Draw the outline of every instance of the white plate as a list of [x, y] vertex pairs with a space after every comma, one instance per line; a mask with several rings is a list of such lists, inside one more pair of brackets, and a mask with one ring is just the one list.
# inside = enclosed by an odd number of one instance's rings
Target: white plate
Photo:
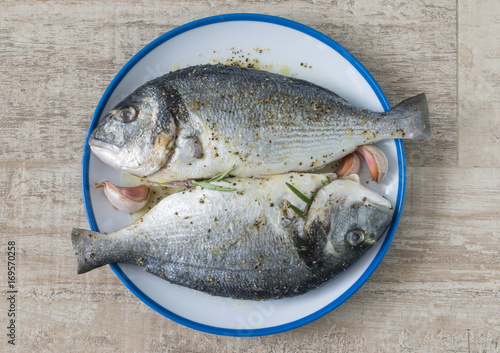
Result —
[[[263, 69], [292, 75], [315, 83], [330, 89], [354, 104], [378, 111], [389, 110], [389, 104], [379, 86], [363, 66], [348, 52], [333, 40], [310, 28], [292, 21], [270, 16], [250, 14], [233, 14], [202, 19], [177, 28], [160, 37], [145, 47], [126, 64], [110, 84], [100, 101], [92, 120], [88, 134], [96, 127], [100, 118], [140, 85], [167, 72], [190, 65], [241, 60], [256, 63]], [[215, 297], [203, 293], [173, 285], [144, 271], [139, 266], [116, 264], [110, 265], [115, 273], [130, 290], [145, 303], [163, 315], [186, 326], [203, 331], [217, 334], [239, 336], [251, 336], [271, 334], [295, 328], [311, 322], [334, 309], [350, 297], [370, 276], [383, 258], [395, 233], [402, 209], [405, 185], [405, 162], [401, 140], [390, 140], [378, 144], [387, 154], [390, 166], [387, 177], [381, 186], [370, 182], [368, 186], [384, 194], [395, 207], [395, 216], [388, 232], [381, 241], [341, 275], [319, 288], [295, 298], [254, 302]], [[115, 230], [130, 223], [129, 216], [114, 210], [104, 197], [102, 191], [89, 186], [107, 179], [121, 185], [121, 173], [102, 163], [89, 151], [87, 135], [83, 159], [83, 180], [84, 198], [89, 222], [92, 229], [107, 232]]]

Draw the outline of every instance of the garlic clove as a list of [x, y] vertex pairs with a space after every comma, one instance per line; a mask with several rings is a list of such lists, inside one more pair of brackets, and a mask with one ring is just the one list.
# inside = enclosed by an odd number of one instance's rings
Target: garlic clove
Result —
[[136, 212], [143, 208], [148, 203], [150, 194], [150, 188], [145, 185], [141, 185], [133, 187], [119, 187], [108, 181], [104, 181], [101, 183], [97, 183], [93, 186], [97, 188], [103, 187], [105, 196], [115, 208], [123, 212], [132, 213]]
[[378, 148], [372, 145], [367, 145], [358, 147], [357, 151], [364, 159], [368, 167], [373, 181], [376, 181], [377, 183], [381, 183], [387, 172], [388, 168], [388, 162], [387, 158], [383, 152]]
[[337, 176], [342, 177], [347, 176], [353, 174], [358, 174], [360, 170], [361, 166], [361, 162], [359, 156], [355, 153], [350, 153], [343, 158], [336, 172]]
[[359, 185], [360, 183], [360, 178], [358, 174], [349, 174], [351, 175], [344, 176], [343, 179], [348, 180], [350, 180], [358, 183]]

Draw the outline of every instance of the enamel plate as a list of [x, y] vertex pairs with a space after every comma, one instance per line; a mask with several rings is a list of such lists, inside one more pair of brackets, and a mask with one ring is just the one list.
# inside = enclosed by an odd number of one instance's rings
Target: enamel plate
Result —
[[[328, 88], [354, 104], [377, 111], [384, 111], [391, 107], [377, 83], [360, 62], [333, 40], [310, 28], [292, 21], [270, 16], [250, 14], [232, 14], [207, 18], [186, 24], [167, 33], [153, 41], [132, 58], [121, 70], [108, 87], [98, 105], [92, 120], [85, 143], [83, 159], [83, 193], [88, 219], [92, 230], [104, 232], [113, 231], [130, 223], [129, 215], [114, 210], [104, 196], [102, 190], [93, 188], [94, 183], [107, 180], [123, 186], [121, 173], [105, 165], [91, 153], [88, 144], [88, 136], [105, 114], [130, 93], [145, 82], [176, 69], [198, 64], [213, 63], [240, 64], [304, 79]], [[129, 290], [154, 310], [174, 321], [198, 330], [216, 334], [238, 336], [254, 336], [271, 334], [296, 328], [317, 319], [339, 306], [361, 287], [380, 263], [394, 236], [402, 210], [405, 186], [405, 160], [401, 140], [388, 140], [377, 145], [386, 153], [389, 163], [389, 172], [381, 186], [367, 181], [367, 170], [360, 171], [363, 184], [385, 195], [395, 208], [395, 215], [387, 234], [355, 263], [342, 274], [321, 287], [296, 298], [261, 301], [245, 301], [216, 297], [171, 284], [146, 272], [134, 265], [112, 264], [112, 269]]]

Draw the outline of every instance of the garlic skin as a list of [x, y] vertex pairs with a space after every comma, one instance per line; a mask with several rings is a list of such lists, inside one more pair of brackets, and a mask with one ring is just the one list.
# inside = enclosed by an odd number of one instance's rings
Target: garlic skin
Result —
[[97, 183], [93, 186], [96, 188], [104, 187], [104, 194], [113, 206], [115, 208], [123, 212], [132, 213], [139, 211], [148, 203], [150, 195], [150, 188], [145, 185], [141, 185], [133, 187], [119, 187], [108, 181], [104, 181], [101, 183]]
[[358, 174], [360, 170], [361, 166], [361, 162], [359, 156], [355, 153], [354, 152], [345, 156], [342, 160], [337, 170], [336, 169], [336, 173], [338, 177], [342, 177], [354, 174]]
[[388, 162], [387, 158], [383, 152], [378, 148], [372, 145], [367, 145], [358, 147], [357, 152], [364, 158], [366, 163], [368, 167], [373, 181], [376, 181], [377, 183], [381, 183], [387, 172], [388, 168]]

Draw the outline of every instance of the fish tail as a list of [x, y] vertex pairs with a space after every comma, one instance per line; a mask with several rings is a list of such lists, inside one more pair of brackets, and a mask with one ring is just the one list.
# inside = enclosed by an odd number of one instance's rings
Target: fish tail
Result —
[[387, 112], [383, 114], [392, 118], [396, 124], [396, 129], [392, 132], [392, 136], [397, 138], [412, 139], [431, 139], [431, 128], [430, 117], [427, 99], [425, 93], [422, 93], [416, 96], [411, 97], [403, 101]]
[[110, 262], [102, 260], [96, 245], [104, 235], [100, 233], [88, 230], [73, 228], [71, 234], [71, 239], [77, 262], [77, 274], [82, 274], [101, 266], [105, 265]]

